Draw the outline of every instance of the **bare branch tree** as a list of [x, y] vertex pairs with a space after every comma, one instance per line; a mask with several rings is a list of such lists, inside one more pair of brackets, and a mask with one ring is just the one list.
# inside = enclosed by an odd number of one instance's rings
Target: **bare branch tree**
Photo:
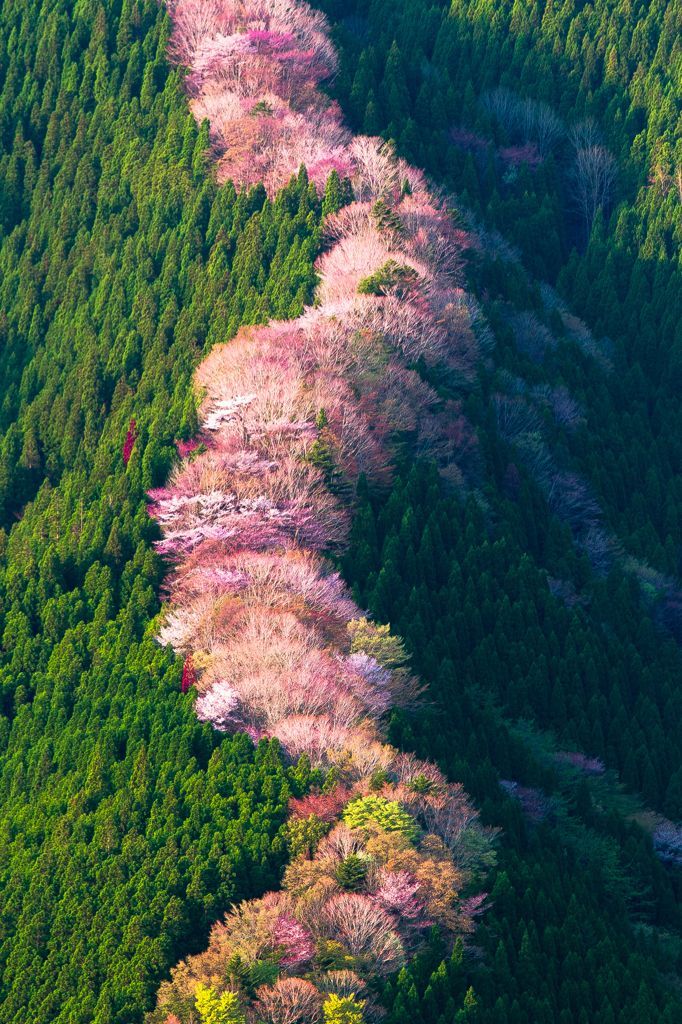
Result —
[[572, 126], [569, 132], [569, 140], [572, 146], [576, 151], [594, 146], [604, 145], [602, 135], [596, 121], [592, 118], [585, 118]]
[[580, 216], [585, 229], [586, 239], [588, 238], [598, 210], [607, 208], [611, 200], [617, 172], [617, 163], [612, 154], [602, 145], [591, 144], [585, 147], [577, 149], [569, 178], [572, 201]]
[[534, 121], [529, 136], [535, 140], [542, 156], [546, 156], [557, 142], [564, 135], [565, 129], [562, 122], [549, 105], [543, 102], [534, 102]]

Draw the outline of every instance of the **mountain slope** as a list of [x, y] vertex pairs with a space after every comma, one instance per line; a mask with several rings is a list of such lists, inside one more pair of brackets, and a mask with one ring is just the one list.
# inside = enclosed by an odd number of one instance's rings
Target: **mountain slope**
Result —
[[[678, 655], [649, 618], [675, 629], [675, 605], [664, 607], [666, 579], [679, 571], [679, 465], [676, 387], [679, 211], [675, 190], [675, 7], [648, 4], [645, 24], [638, 6], [592, 5], [617, 19], [606, 50], [600, 25], [549, 26], [552, 47], [570, 45], [574, 81], [568, 89], [560, 59], [534, 63], [541, 23], [534, 5], [515, 2], [440, 24], [446, 10], [379, 6], [348, 24], [338, 88], [347, 116], [359, 115], [453, 187], [515, 242], [534, 271], [555, 277], [575, 236], [565, 224], [561, 170], [510, 165], [508, 151], [525, 142], [494, 126], [478, 106], [478, 93], [500, 84], [483, 52], [521, 95], [566, 102], [562, 117], [622, 109], [623, 118], [606, 119], [607, 143], [621, 160], [617, 213], [604, 229], [597, 218], [585, 256], [574, 256], [558, 282], [600, 336], [609, 333], [618, 348], [603, 347], [540, 292], [500, 239], [480, 233], [485, 248], [466, 265], [496, 336], [477, 372], [446, 380], [419, 368], [449, 407], [450, 440], [475, 501], [463, 509], [426, 466], [399, 472], [387, 494], [368, 494], [362, 483], [345, 573], [360, 605], [397, 627], [443, 711], [391, 719], [389, 740], [437, 761], [476, 797], [487, 823], [504, 826], [491, 906], [476, 939], [484, 957], [446, 956], [437, 940], [380, 994], [394, 1021], [451, 1022], [457, 1013], [484, 1021], [677, 1021], [682, 1014], [673, 987], [680, 970], [679, 878], [656, 859], [649, 836], [628, 819], [638, 811], [594, 758], [619, 766], [627, 786], [673, 817], [680, 814]], [[0, 8], [2, 359], [0, 491], [2, 497], [0, 782], [4, 860], [0, 866], [0, 1021], [140, 1021], [172, 963], [204, 947], [210, 925], [230, 904], [277, 886], [287, 854], [282, 826], [290, 797], [320, 779], [285, 768], [277, 749], [225, 736], [197, 723], [190, 699], [180, 693], [182, 666], [154, 643], [162, 568], [151, 547], [159, 535], [146, 514], [146, 490], [160, 486], [197, 427], [191, 372], [205, 353], [246, 324], [298, 316], [312, 298], [325, 204], [303, 174], [271, 202], [258, 186], [242, 196], [212, 180], [208, 128], [195, 128], [181, 84], [165, 57], [171, 26], [156, 2], [33, 0]], [[608, 527], [641, 563], [634, 574], [595, 578], [527, 460], [534, 432], [557, 466], [590, 481]], [[590, 36], [622, 80], [642, 81], [637, 64], [652, 71], [644, 101], [625, 102], [604, 79]], [[521, 435], [504, 437], [490, 415], [494, 395], [507, 423], [510, 397], [528, 410]], [[445, 147], [442, 132], [453, 127], [480, 134], [490, 158], [478, 159], [460, 133]], [[646, 159], [640, 159], [642, 110], [648, 111]], [[538, 735], [538, 723], [561, 732], [560, 741]], [[580, 17], [579, 5], [565, 5], [561, 17]], [[567, 771], [560, 748], [580, 767]], [[391, 126], [390, 102], [405, 137]]]

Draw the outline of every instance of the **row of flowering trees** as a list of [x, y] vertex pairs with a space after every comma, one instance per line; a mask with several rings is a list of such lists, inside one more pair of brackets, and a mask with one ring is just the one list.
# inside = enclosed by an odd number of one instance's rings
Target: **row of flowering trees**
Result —
[[[329, 219], [330, 246], [319, 261], [318, 303], [297, 320], [244, 329], [231, 343], [215, 347], [197, 370], [202, 431], [164, 487], [151, 492], [150, 512], [164, 531], [157, 549], [176, 563], [167, 587], [172, 601], [160, 639], [193, 661], [199, 692], [198, 713], [222, 728], [244, 728], [254, 737], [277, 735], [292, 758], [305, 752], [316, 763], [330, 760], [331, 750], [379, 736], [377, 724], [392, 706], [409, 706], [418, 691], [408, 672], [392, 672], [348, 633], [361, 615], [320, 553], [342, 548], [347, 534], [350, 496], [361, 472], [379, 486], [389, 480], [394, 449], [410, 437], [416, 448], [437, 458], [445, 472], [456, 473], [458, 453], [476, 441], [450, 426], [435, 392], [412, 367], [418, 360], [466, 367], [462, 352], [472, 336], [468, 306], [456, 281], [459, 250], [448, 219], [413, 173], [413, 188], [354, 202]], [[372, 144], [392, 186], [401, 163]]]
[[399, 637], [363, 616], [325, 554], [344, 550], [356, 481], [362, 474], [379, 488], [389, 483], [394, 455], [407, 444], [436, 460], [443, 473], [455, 479], [476, 448], [476, 438], [456, 409], [447, 409], [417, 370], [420, 365], [444, 365], [464, 376], [472, 374], [478, 354], [474, 322], [477, 313], [459, 283], [464, 239], [423, 178], [377, 139], [350, 138], [317, 85], [336, 65], [324, 18], [303, 4], [279, 0], [173, 0], [172, 54], [190, 69], [188, 84], [196, 117], [209, 117], [221, 174], [245, 186], [259, 179], [275, 190], [302, 162], [320, 185], [332, 170], [351, 179], [354, 201], [329, 217], [315, 305], [296, 320], [243, 329], [231, 343], [215, 347], [197, 370], [200, 433], [178, 447], [181, 458], [166, 486], [151, 492], [149, 510], [163, 532], [156, 549], [174, 565], [165, 585], [169, 602], [159, 638], [185, 659], [182, 690], [197, 690], [197, 715], [220, 729], [245, 731], [254, 740], [276, 737], [290, 762], [306, 756], [316, 773], [317, 789], [292, 803], [287, 835], [292, 856], [281, 891], [237, 906], [213, 931], [208, 951], [177, 966], [151, 1019], [168, 1024], [227, 1021], [273, 1024], [358, 1023], [376, 1015], [371, 979], [393, 972], [418, 948], [432, 924], [452, 939], [470, 930], [482, 898], [465, 896], [489, 852], [489, 839], [460, 786], [448, 783], [434, 766], [399, 753], [384, 741], [390, 709], [418, 706], [422, 694]]

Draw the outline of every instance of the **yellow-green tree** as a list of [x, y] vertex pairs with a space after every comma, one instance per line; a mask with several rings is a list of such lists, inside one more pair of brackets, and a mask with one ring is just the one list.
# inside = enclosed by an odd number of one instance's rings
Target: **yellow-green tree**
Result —
[[356, 999], [353, 995], [342, 997], [332, 993], [323, 1004], [323, 1011], [325, 1024], [364, 1024], [365, 1019], [363, 1012], [365, 1001]]
[[211, 987], [200, 984], [197, 988], [195, 996], [196, 1008], [203, 1024], [246, 1024], [246, 1019], [241, 1009], [239, 998], [234, 992], [229, 991], [219, 994]]

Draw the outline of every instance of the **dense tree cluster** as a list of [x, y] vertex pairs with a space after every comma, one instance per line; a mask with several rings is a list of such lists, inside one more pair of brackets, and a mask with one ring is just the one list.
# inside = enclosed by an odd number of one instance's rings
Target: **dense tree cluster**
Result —
[[332, 170], [344, 177], [351, 167], [346, 150], [349, 137], [337, 110], [316, 87], [336, 69], [336, 54], [329, 39], [324, 14], [307, 6], [274, 0], [239, 3], [228, 0], [173, 0], [169, 7], [174, 25], [170, 51], [177, 61], [191, 70], [187, 80], [192, 110], [199, 121], [209, 119], [212, 140], [219, 157], [219, 176], [243, 185], [263, 182], [270, 193], [283, 186], [300, 165], [304, 163], [312, 180], [323, 185]]
[[[342, 547], [347, 531], [347, 498], [360, 474], [376, 483], [387, 481], [396, 437], [414, 433], [416, 446], [436, 453], [445, 471], [457, 472], [455, 439], [450, 437], [437, 394], [408, 366], [417, 359], [465, 368], [458, 342], [463, 334], [474, 339], [468, 308], [446, 273], [455, 273], [458, 250], [445, 217], [418, 188], [418, 175], [408, 195], [390, 201], [375, 193], [364, 203], [354, 202], [330, 217], [328, 230], [335, 240], [319, 260], [318, 304], [297, 321], [244, 330], [229, 344], [215, 347], [198, 369], [196, 380], [203, 396], [197, 445], [174, 471], [167, 487], [152, 490], [149, 510], [164, 532], [156, 550], [175, 561], [175, 573], [166, 586], [172, 602], [160, 638], [201, 667], [199, 714], [223, 727], [246, 728], [253, 735], [277, 735], [294, 757], [304, 752], [316, 762], [326, 741], [342, 750], [361, 742], [360, 723], [380, 720], [392, 706], [409, 704], [415, 690], [407, 676], [381, 672], [380, 661], [364, 652], [358, 633], [343, 635], [361, 615], [327, 565], [313, 553]], [[407, 292], [391, 283], [377, 293], [358, 294], [359, 284], [385, 265], [392, 251], [415, 273]], [[377, 166], [377, 189], [403, 168], [367, 140]], [[370, 189], [365, 176], [357, 189]]]
[[[609, 522], [631, 554], [670, 574], [682, 573], [682, 458], [679, 390], [682, 344], [681, 270], [682, 208], [678, 183], [682, 154], [678, 68], [682, 18], [679, 5], [664, 2], [599, 0], [590, 4], [529, 0], [465, 0], [430, 5], [362, 0], [350, 5], [329, 0], [322, 5], [333, 20], [341, 61], [332, 89], [356, 128], [394, 140], [402, 156], [424, 167], [514, 245], [532, 273], [559, 286], [570, 306], [588, 321], [596, 336], [614, 340], [614, 372], [610, 377], [564, 361], [561, 375], [583, 398], [585, 425], [570, 442], [571, 452], [602, 504]], [[498, 267], [493, 280], [510, 277], [509, 268]]]
[[[351, 744], [353, 749], [377, 735], [358, 731], [362, 723], [381, 720], [392, 706], [406, 706], [415, 694], [408, 675], [381, 671], [381, 660], [366, 653], [352, 623], [361, 616], [328, 565], [313, 553], [342, 547], [347, 531], [347, 498], [360, 474], [377, 483], [387, 480], [396, 437], [414, 433], [416, 446], [434, 450], [445, 470], [455, 469], [457, 452], [435, 393], [408, 365], [418, 358], [429, 363], [451, 363], [464, 371], [458, 342], [463, 334], [474, 339], [467, 307], [447, 275], [456, 272], [458, 249], [445, 217], [418, 188], [417, 174], [408, 196], [385, 200], [386, 180], [403, 168], [368, 139], [367, 151], [377, 165], [377, 189], [365, 203], [354, 202], [330, 217], [328, 230], [335, 240], [319, 260], [318, 302], [297, 321], [247, 329], [226, 345], [215, 347], [198, 369], [196, 380], [202, 394], [198, 445], [174, 471], [167, 487], [152, 490], [149, 510], [164, 532], [156, 550], [176, 561], [175, 573], [166, 586], [172, 602], [160, 639], [201, 666], [199, 715], [223, 727], [246, 728], [253, 736], [277, 735], [294, 757], [304, 752], [317, 763], [325, 742], [338, 749], [331, 763]], [[360, 283], [386, 265], [392, 251], [413, 273], [407, 291], [391, 282], [375, 293], [358, 294]], [[359, 191], [370, 189], [367, 176], [360, 178]]]
[[[550, 590], [547, 572], [569, 576], [570, 549], [526, 482], [512, 507], [497, 506], [494, 522], [488, 521], [474, 502], [448, 496], [433, 469], [424, 465], [403, 471], [388, 499], [363, 497], [344, 564], [359, 600], [403, 633], [414, 660], [438, 703], [413, 718], [393, 721], [392, 739], [433, 758], [476, 796], [486, 820], [502, 827], [497, 865], [492, 872], [490, 906], [475, 934], [482, 959], [447, 953], [437, 942], [385, 986], [381, 999], [391, 1024], [450, 1024], [452, 1020], [502, 1024], [534, 1024], [538, 1021], [674, 1022], [682, 1008], [665, 975], [679, 973], [680, 877], [660, 862], [674, 863], [679, 851], [679, 829], [643, 812], [617, 786], [603, 760], [620, 765], [630, 785], [645, 789], [651, 802], [661, 798], [651, 785], [659, 770], [673, 798], [676, 757], [664, 766], [656, 754], [669, 744], [661, 735], [644, 740], [638, 730], [655, 728], [648, 680], [668, 678], [668, 698], [676, 699], [679, 657], [671, 640], [665, 646], [642, 618], [636, 593], [618, 573], [592, 590], [589, 608]], [[636, 700], [630, 712], [600, 713], [627, 691]], [[531, 722], [550, 724], [563, 743], [541, 737]], [[638, 760], [649, 782], [630, 773]], [[468, 990], [473, 985], [476, 999], [461, 1010]], [[644, 655], [646, 669], [634, 668], [632, 659]], [[592, 750], [602, 757], [582, 755], [573, 744]]]
[[[568, 542], [554, 518], [562, 519], [600, 577], [613, 573], [608, 587], [631, 590], [622, 570], [638, 585], [643, 607], [629, 614], [640, 619], [626, 656], [622, 637], [614, 643], [626, 658], [614, 679], [611, 660], [603, 662], [604, 737], [612, 727], [616, 707], [647, 698], [623, 731], [633, 741], [607, 757], [651, 803], [677, 816], [677, 755], [659, 757], [662, 750], [680, 749], [677, 716], [672, 710], [680, 659], [672, 644], [663, 644], [669, 667], [653, 670], [661, 686], [654, 700], [658, 740], [637, 733], [650, 720], [649, 663], [654, 651], [642, 638], [652, 627], [646, 614], [679, 639], [680, 509], [677, 403], [666, 398], [670, 378], [651, 377], [643, 356], [640, 313], [600, 309], [596, 327], [613, 335], [610, 341], [578, 321], [551, 287], [535, 283], [515, 251], [492, 232], [478, 231], [483, 243], [470, 277], [487, 297], [483, 307], [494, 335], [491, 372], [480, 373], [481, 394], [465, 402], [500, 492], [494, 515], [549, 572], [550, 590], [571, 608], [599, 610], [587, 628], [591, 633], [607, 605], [582, 589], [589, 575], [553, 557]], [[361, 125], [393, 136], [406, 155], [418, 154], [464, 195], [516, 242], [527, 265], [553, 277], [560, 269], [568, 248], [550, 267], [533, 262], [549, 234], [531, 219], [544, 208], [543, 193], [557, 187], [557, 164], [570, 152], [606, 145], [624, 166], [642, 156], [643, 134], [634, 142], [635, 115], [607, 120], [604, 110], [646, 109], [658, 127], [646, 135], [652, 147], [674, 143], [676, 128], [670, 101], [654, 112], [650, 98], [660, 90], [674, 91], [664, 57], [675, 44], [677, 12], [599, 4], [589, 10], [522, 3], [502, 4], [492, 20], [478, 3], [434, 8], [418, 25], [418, 60], [407, 62], [400, 54], [414, 45], [415, 16], [410, 3], [402, 4], [391, 21], [382, 3], [364, 4], [338, 30], [342, 58], [337, 90]], [[616, 267], [641, 298], [646, 292], [646, 331], [659, 324], [657, 342], [647, 343], [647, 354], [674, 344], [680, 290], [670, 287], [676, 259], [663, 259], [648, 286], [633, 283], [647, 260], [628, 265], [611, 235], [617, 221], [631, 223], [634, 246], [656, 218], [673, 244], [680, 210], [647, 185], [645, 205], [628, 186], [620, 188], [608, 231], [599, 217], [589, 247], [600, 237], [601, 266], [591, 262], [590, 288]], [[491, 145], [534, 145], [545, 171], [552, 171], [554, 184], [541, 172], [503, 181], [483, 152]], [[620, 72], [601, 81], [594, 39], [617, 34]], [[585, 675], [577, 663], [563, 686], [572, 695], [552, 724], [577, 722], [586, 713], [575, 706], [579, 688], [568, 681]], [[419, 127], [416, 149], [404, 118], [400, 126], [390, 115], [399, 95]], [[588, 69], [582, 79], [564, 62], [564, 50], [575, 52], [579, 40]], [[577, 241], [562, 213], [571, 205], [564, 195], [553, 213], [568, 242]], [[644, 36], [658, 42], [649, 67], [640, 66]], [[528, 59], [530, 39], [551, 52], [544, 62]], [[537, 688], [534, 713], [556, 688], [555, 675], [547, 688]], [[457, 119], [454, 129], [433, 111], [444, 103]], [[477, 172], [480, 187], [470, 188], [463, 151]], [[364, 120], [348, 90], [374, 108]], [[609, 743], [590, 744], [585, 733], [581, 745], [605, 756]], [[515, 682], [501, 685], [514, 701], [520, 692]], [[638, 61], [648, 87], [634, 86]], [[453, 135], [453, 146], [443, 146], [443, 126]], [[512, 204], [521, 189], [529, 209]], [[499, 202], [509, 201], [508, 217], [499, 217]], [[564, 271], [561, 288], [575, 298]], [[546, 654], [550, 674], [557, 651]], [[639, 356], [629, 347], [636, 332]], [[639, 683], [626, 682], [631, 670]]]

